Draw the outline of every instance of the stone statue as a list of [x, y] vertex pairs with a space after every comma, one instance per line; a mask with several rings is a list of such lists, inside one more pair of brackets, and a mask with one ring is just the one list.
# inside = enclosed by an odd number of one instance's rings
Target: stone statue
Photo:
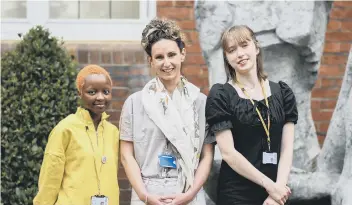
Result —
[[[310, 171], [315, 171], [320, 148], [311, 114], [310, 101], [311, 90], [315, 82], [323, 49], [326, 28], [328, 20], [328, 16], [331, 6], [331, 2], [316, 2], [312, 1], [304, 2], [274, 2], [260, 1], [250, 2], [228, 1], [210, 1], [198, 0], [195, 4], [195, 9], [196, 23], [203, 55], [208, 65], [210, 86], [216, 83], [226, 83], [226, 76], [223, 63], [223, 57], [220, 41], [221, 34], [225, 29], [234, 25], [247, 25], [255, 32], [263, 52], [264, 62], [264, 69], [268, 74], [270, 80], [277, 82], [281, 80], [287, 83], [295, 93], [296, 97], [299, 114], [299, 120], [296, 126], [293, 166], [301, 170]], [[221, 157], [217, 149], [213, 169], [209, 181], [210, 186], [206, 186], [207, 192], [212, 199], [216, 197], [214, 190], [216, 189], [217, 176], [221, 161]]]
[[348, 205], [352, 204], [352, 48], [351, 48], [343, 81], [338, 100], [328, 131], [323, 147], [318, 157], [316, 171], [312, 172], [296, 169], [292, 170], [289, 182], [290, 186], [293, 190], [293, 198], [302, 199], [306, 199], [319, 198], [327, 196], [331, 196], [332, 200], [332, 205]]

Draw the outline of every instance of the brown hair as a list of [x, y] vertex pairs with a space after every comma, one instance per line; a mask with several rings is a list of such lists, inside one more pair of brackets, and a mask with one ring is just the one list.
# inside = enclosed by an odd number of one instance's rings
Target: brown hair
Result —
[[180, 49], [181, 52], [184, 47], [185, 47], [185, 40], [184, 36], [181, 32], [181, 30], [177, 24], [173, 21], [166, 19], [158, 19], [158, 18], [151, 20], [150, 24], [147, 24], [142, 33], [142, 37], [141, 44], [148, 55], [151, 56], [151, 48], [153, 44], [162, 39], [165, 39], [174, 40], [177, 44]]
[[236, 74], [235, 70], [229, 63], [226, 57], [226, 53], [229, 49], [229, 42], [234, 42], [236, 47], [244, 42], [252, 40], [254, 43], [257, 49], [259, 49], [259, 54], [258, 52], [256, 60], [257, 68], [257, 75], [259, 80], [264, 80], [267, 78], [267, 74], [264, 71], [263, 66], [262, 51], [256, 38], [253, 31], [247, 26], [243, 25], [239, 25], [228, 28], [225, 32], [223, 32], [221, 39], [221, 43], [223, 50], [223, 57], [225, 69], [227, 77], [227, 80], [233, 79], [236, 80]]

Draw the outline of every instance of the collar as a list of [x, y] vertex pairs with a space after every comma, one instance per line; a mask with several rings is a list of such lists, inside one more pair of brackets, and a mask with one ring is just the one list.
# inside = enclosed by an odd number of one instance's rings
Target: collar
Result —
[[[188, 104], [192, 104], [198, 97], [200, 92], [200, 89], [193, 84], [188, 81], [184, 76], [179, 77], [181, 78], [174, 91], [172, 94], [173, 97], [175, 91], [177, 90], [179, 91], [181, 95], [183, 95]], [[149, 90], [151, 90], [155, 92], [163, 92], [167, 94], [169, 94], [168, 93], [165, 87], [158, 77], [157, 77], [148, 82], [147, 85], [145, 87], [149, 86]]]
[[[83, 122], [86, 124], [93, 124], [93, 121], [88, 110], [84, 108], [80, 107], [78, 107], [76, 112], [76, 116]], [[109, 115], [104, 112], [103, 114], [102, 112], [101, 122], [107, 119], [108, 119]]]

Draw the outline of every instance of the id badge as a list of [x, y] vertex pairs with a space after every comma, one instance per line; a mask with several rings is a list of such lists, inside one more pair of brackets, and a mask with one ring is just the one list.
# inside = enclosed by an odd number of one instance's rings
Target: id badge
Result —
[[103, 195], [94, 195], [96, 196], [92, 196], [91, 199], [91, 205], [108, 205], [108, 197], [107, 197]]
[[161, 167], [168, 168], [176, 169], [177, 168], [176, 163], [176, 158], [174, 156], [170, 155], [159, 155], [159, 164]]
[[265, 164], [272, 164], [276, 165], [277, 163], [277, 153], [275, 152], [271, 153], [265, 152], [263, 152], [262, 163]]

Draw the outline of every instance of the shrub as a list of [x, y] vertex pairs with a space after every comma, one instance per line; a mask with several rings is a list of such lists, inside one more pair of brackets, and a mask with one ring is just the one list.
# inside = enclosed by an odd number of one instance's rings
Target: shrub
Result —
[[62, 41], [50, 36], [49, 31], [38, 26], [31, 29], [16, 46], [15, 49], [4, 54], [1, 59], [2, 68], [1, 85], [1, 110], [2, 114], [1, 145], [1, 191], [3, 204], [32, 204], [33, 198], [37, 192], [38, 178], [44, 151], [48, 136], [51, 130], [58, 122], [69, 114], [75, 112], [77, 103], [75, 84], [75, 77], [77, 73], [75, 65], [66, 51], [63, 47]]

